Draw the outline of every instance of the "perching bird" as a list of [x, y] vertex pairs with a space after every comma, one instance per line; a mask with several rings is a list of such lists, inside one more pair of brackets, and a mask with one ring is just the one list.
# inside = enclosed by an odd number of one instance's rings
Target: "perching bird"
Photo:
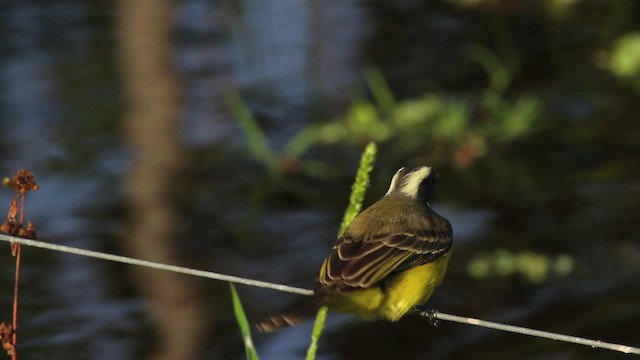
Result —
[[356, 216], [352, 222], [340, 237], [322, 265], [317, 280], [318, 284], [313, 295], [295, 302], [281, 312], [257, 323], [258, 330], [271, 333], [287, 326], [293, 326], [314, 315], [320, 307], [325, 306], [334, 311], [350, 313], [365, 319], [382, 319], [396, 321], [409, 311], [425, 302], [442, 281], [447, 267], [452, 241], [452, 228], [448, 220], [438, 214], [429, 207], [437, 176], [429, 167], [405, 167], [398, 170], [392, 179], [388, 192], [379, 200]]

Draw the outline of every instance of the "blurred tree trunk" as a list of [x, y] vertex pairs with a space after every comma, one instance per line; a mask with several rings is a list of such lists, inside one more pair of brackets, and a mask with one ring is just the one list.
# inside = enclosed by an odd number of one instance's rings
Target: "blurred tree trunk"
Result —
[[[185, 161], [185, 155], [179, 134], [179, 121], [181, 109], [181, 87], [173, 68], [172, 31], [174, 2], [166, 0], [119, 0], [118, 24], [121, 73], [127, 102], [127, 110], [124, 120], [124, 130], [133, 154], [126, 180], [130, 213], [130, 228], [123, 244], [132, 256], [149, 260], [173, 264], [178, 263], [172, 242], [177, 239], [180, 218], [172, 203], [175, 184], [181, 181], [180, 172]], [[162, 271], [139, 268], [134, 268], [136, 279], [141, 291], [148, 298], [151, 316], [157, 331], [157, 346], [153, 353], [152, 359], [188, 359], [195, 358], [203, 339], [207, 318], [202, 297], [192, 281], [186, 276]]]

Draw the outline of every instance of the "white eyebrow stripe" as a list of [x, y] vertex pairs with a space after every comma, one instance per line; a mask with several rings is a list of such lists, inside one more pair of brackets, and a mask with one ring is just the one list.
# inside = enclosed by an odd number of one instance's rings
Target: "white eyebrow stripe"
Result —
[[384, 195], [386, 196], [392, 193], [396, 188], [398, 184], [397, 183], [400, 173], [404, 168], [404, 166], [397, 171], [393, 177], [389, 188], [386, 194]]
[[425, 166], [420, 168], [420, 169], [409, 174], [404, 178], [406, 178], [401, 185], [400, 192], [412, 198], [416, 198], [420, 184], [431, 172], [431, 168], [426, 166]]

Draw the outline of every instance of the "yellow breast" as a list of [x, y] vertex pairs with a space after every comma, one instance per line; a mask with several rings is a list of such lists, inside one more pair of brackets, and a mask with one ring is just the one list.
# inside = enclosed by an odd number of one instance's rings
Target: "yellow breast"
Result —
[[366, 319], [386, 319], [392, 321], [396, 321], [413, 308], [424, 303], [431, 295], [435, 289], [442, 281], [447, 267], [450, 254], [446, 255], [435, 261], [397, 273], [382, 281], [381, 286], [346, 292], [333, 299], [328, 305], [334, 311], [351, 313]]
[[415, 306], [423, 304], [430, 297], [437, 286], [441, 284], [447, 267], [450, 253], [437, 260], [399, 273], [395, 277], [389, 280], [384, 286], [385, 297], [379, 309], [381, 317], [392, 321], [396, 321]]

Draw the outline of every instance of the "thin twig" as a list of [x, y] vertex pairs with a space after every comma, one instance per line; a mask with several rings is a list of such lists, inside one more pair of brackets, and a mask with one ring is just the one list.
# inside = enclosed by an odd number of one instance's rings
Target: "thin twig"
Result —
[[[13, 329], [12, 340], [12, 344], [15, 352], [12, 355], [12, 360], [17, 360], [17, 343], [18, 321], [19, 297], [19, 281], [20, 277], [21, 255], [21, 245], [17, 244], [14, 249], [15, 257], [15, 267], [14, 290], [12, 312], [13, 310], [12, 319], [12, 325]], [[24, 224], [25, 212], [25, 191], [19, 195], [20, 199], [20, 212], [19, 223], [20, 225]]]
[[19, 224], [22, 225], [24, 224], [25, 212], [25, 201], [26, 193], [21, 193], [20, 196], [20, 213]]
[[17, 342], [18, 320], [18, 299], [19, 283], [21, 256], [21, 245], [17, 244], [15, 248], [15, 268], [14, 291], [13, 304], [12, 308], [13, 312], [12, 317], [12, 325], [13, 329], [12, 340], [12, 344], [15, 351], [12, 355], [12, 360], [17, 360]]
[[[0, 240], [12, 243], [79, 255], [128, 264], [169, 271], [246, 285], [272, 289], [280, 291], [304, 295], [313, 295], [312, 290], [250, 279], [235, 276], [171, 265], [88, 250], [27, 239], [0, 234]], [[589, 346], [593, 348], [600, 348], [633, 354], [640, 354], [640, 348], [565, 335], [492, 322], [471, 318], [436, 312], [430, 314], [437, 319], [484, 327], [504, 331], [539, 337]], [[423, 316], [429, 316], [425, 311]]]

